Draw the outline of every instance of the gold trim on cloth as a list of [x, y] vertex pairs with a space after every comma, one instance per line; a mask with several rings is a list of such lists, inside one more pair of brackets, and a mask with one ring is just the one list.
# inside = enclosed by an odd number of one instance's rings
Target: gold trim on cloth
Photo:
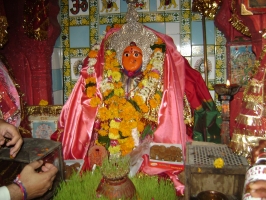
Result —
[[243, 94], [243, 98], [242, 107], [245, 111], [244, 113], [240, 113], [236, 118], [237, 125], [234, 130], [230, 145], [229, 145], [232, 149], [234, 153], [244, 156], [250, 161], [251, 157], [252, 157], [251, 153], [254, 147], [258, 145], [259, 140], [266, 138], [266, 112], [265, 101], [266, 103], [265, 96], [265, 79], [266, 71], [265, 67], [261, 67], [261, 62], [266, 52], [266, 46], [265, 44], [259, 58], [256, 62], [255, 66], [254, 66], [256, 73], [260, 73], [259, 80], [254, 78], [250, 80]]
[[61, 111], [63, 106], [61, 105], [48, 105], [46, 106], [28, 106], [26, 107], [26, 111], [27, 115], [50, 115], [54, 116], [59, 115]]
[[24, 6], [24, 14], [23, 27], [25, 31], [25, 34], [30, 38], [42, 41], [46, 40], [48, 36], [48, 32], [49, 20], [48, 16], [49, 8], [49, 3], [45, 4], [45, 0], [37, 0], [33, 1], [25, 1]]
[[236, 5], [236, 0], [233, 0], [231, 4], [232, 12], [232, 16], [229, 20], [234, 28], [239, 31], [244, 35], [251, 37], [251, 34], [249, 28], [243, 24], [241, 20], [240, 21], [238, 14], [237, 16]]
[[184, 120], [185, 124], [190, 126], [191, 128], [194, 124], [194, 117], [192, 115], [190, 104], [188, 100], [186, 95], [185, 94], [183, 99], [184, 103], [184, 111], [183, 109]]
[[259, 140], [261, 139], [265, 139], [264, 137], [254, 136], [249, 136], [241, 134], [239, 134], [235, 133], [232, 138], [231, 140], [230, 147], [232, 148], [233, 152], [237, 154], [237, 155], [241, 155], [249, 159], [251, 159], [251, 153], [253, 148], [258, 145]]
[[247, 10], [246, 6], [242, 3], [241, 6], [241, 15], [253, 15], [253, 13], [251, 11]]

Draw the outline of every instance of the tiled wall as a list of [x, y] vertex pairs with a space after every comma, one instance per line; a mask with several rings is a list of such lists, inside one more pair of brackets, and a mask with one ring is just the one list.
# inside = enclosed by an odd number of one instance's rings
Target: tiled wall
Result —
[[[63, 104], [67, 99], [79, 75], [78, 72], [82, 59], [87, 55], [90, 47], [98, 38], [103, 32], [108, 24], [119, 23], [125, 23], [124, 17], [127, 10], [127, 3], [123, 0], [115, 0], [119, 12], [100, 12], [102, 9], [102, 0], [87, 0], [88, 4], [88, 9], [80, 4], [86, 1], [76, 0], [60, 0], [61, 13], [60, 17], [62, 31], [57, 43], [54, 54], [53, 59], [53, 80], [55, 104]], [[182, 55], [186, 57], [192, 66], [202, 72], [203, 64], [203, 44], [202, 23], [200, 14], [191, 12], [191, 0], [174, 0], [177, 4], [176, 8], [164, 9], [164, 8], [158, 10], [159, 6], [159, 0], [144, 0], [148, 6], [143, 9], [138, 11], [140, 19], [139, 21], [151, 28], [162, 33], [170, 35], [173, 39], [178, 49]], [[215, 94], [212, 87], [212, 83], [226, 83], [226, 58], [225, 45], [226, 41], [221, 32], [217, 30], [212, 19], [207, 19], [206, 24], [208, 61], [209, 73], [208, 77], [209, 83], [208, 88], [215, 99]], [[77, 11], [77, 1], [80, 5], [78, 15], [73, 15], [70, 10]]]

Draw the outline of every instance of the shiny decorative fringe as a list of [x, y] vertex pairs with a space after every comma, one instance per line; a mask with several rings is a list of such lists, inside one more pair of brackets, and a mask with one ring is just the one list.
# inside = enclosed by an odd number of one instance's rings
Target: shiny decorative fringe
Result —
[[229, 146], [232, 150], [232, 151], [238, 155], [243, 156], [247, 158], [250, 164], [251, 154], [251, 153], [254, 147], [258, 145], [259, 140], [263, 138], [263, 137], [254, 136], [250, 136], [239, 134], [234, 133]]
[[46, 106], [27, 106], [26, 109], [26, 114], [29, 115], [44, 115], [55, 116], [59, 115], [61, 111], [63, 106], [59, 105], [48, 105]]
[[236, 4], [236, 0], [233, 0], [231, 4], [232, 11], [232, 13], [233, 11], [232, 16], [229, 20], [234, 28], [239, 31], [244, 35], [251, 37], [251, 34], [249, 28], [243, 24], [244, 23], [240, 20], [238, 15], [237, 14]]
[[49, 19], [48, 16], [49, 8], [49, 4], [47, 1], [43, 0], [36, 0], [34, 1], [26, 0], [24, 4], [24, 13], [23, 26], [25, 34], [30, 38], [41, 41], [47, 40], [48, 36]]

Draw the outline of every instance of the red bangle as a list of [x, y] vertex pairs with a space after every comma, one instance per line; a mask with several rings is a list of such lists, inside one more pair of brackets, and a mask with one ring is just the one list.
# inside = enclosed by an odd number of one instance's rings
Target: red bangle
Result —
[[22, 200], [27, 200], [27, 193], [26, 189], [20, 180], [20, 173], [13, 182], [14, 183], [19, 186], [20, 189], [23, 195]]

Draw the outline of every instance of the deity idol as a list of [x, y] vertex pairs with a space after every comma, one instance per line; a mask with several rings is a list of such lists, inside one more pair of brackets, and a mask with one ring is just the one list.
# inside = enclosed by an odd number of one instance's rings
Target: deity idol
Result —
[[62, 110], [58, 124], [58, 129], [51, 138], [62, 142], [64, 159], [85, 159], [89, 150], [95, 145], [103, 145], [111, 155], [127, 155], [141, 143], [148, 138], [155, 142], [162, 143], [181, 144], [183, 149], [183, 158], [185, 158], [185, 145], [187, 141], [196, 140], [220, 143], [220, 129], [221, 119], [209, 92], [199, 72], [191, 68], [187, 60], [177, 52], [175, 45], [170, 37], [150, 29], [137, 22], [138, 15], [133, 4], [129, 4], [128, 12], [126, 16], [127, 22], [122, 27], [110, 29], [100, 43], [92, 47], [88, 56], [84, 60], [81, 75]]

